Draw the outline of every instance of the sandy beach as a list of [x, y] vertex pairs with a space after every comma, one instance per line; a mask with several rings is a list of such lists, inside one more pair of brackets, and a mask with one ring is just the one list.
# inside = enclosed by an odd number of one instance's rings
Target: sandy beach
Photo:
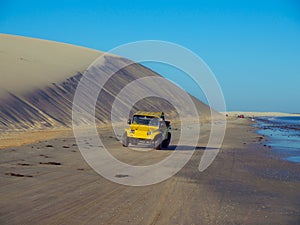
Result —
[[[64, 136], [54, 137], [50, 140], [43, 140], [18, 147], [13, 147], [1, 149], [1, 173], [0, 220], [1, 224], [298, 224], [300, 220], [300, 170], [299, 165], [281, 160], [271, 153], [271, 149], [264, 144], [265, 138], [257, 134], [247, 119], [234, 119], [229, 121], [224, 142], [221, 150], [216, 159], [210, 167], [201, 174], [197, 169], [206, 144], [209, 131], [204, 124], [199, 144], [192, 158], [183, 169], [171, 178], [158, 184], [142, 187], [129, 187], [113, 183], [103, 178], [90, 168], [80, 154], [74, 138], [69, 133]], [[143, 152], [130, 150], [122, 147], [112, 134], [106, 133], [102, 137], [116, 157], [122, 161], [132, 164], [151, 163], [161, 160], [170, 154], [172, 150], [151, 151]], [[178, 130], [172, 129], [174, 138], [170, 146], [176, 145]]]

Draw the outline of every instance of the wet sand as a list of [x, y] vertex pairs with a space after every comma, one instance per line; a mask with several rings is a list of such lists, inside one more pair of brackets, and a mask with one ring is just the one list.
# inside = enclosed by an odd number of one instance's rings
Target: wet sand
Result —
[[[18, 147], [12, 147], [1, 149], [0, 180], [0, 224], [7, 224], [300, 224], [300, 168], [298, 164], [280, 160], [264, 142], [266, 138], [257, 134], [246, 119], [235, 119], [229, 121], [223, 146], [216, 159], [210, 167], [201, 173], [197, 170], [209, 132], [205, 125], [201, 131], [201, 138], [197, 148], [192, 158], [183, 169], [171, 178], [158, 184], [144, 187], [129, 187], [113, 183], [100, 176], [87, 165], [80, 153], [74, 139], [71, 135], [57, 136], [49, 140], [42, 140]], [[102, 136], [111, 148], [114, 155], [122, 161], [137, 165], [141, 162], [152, 163], [160, 160], [171, 154], [172, 150], [152, 151], [135, 151], [123, 148], [112, 134], [107, 133]], [[175, 145], [179, 130], [173, 129], [172, 133], [174, 138], [171, 145]]]

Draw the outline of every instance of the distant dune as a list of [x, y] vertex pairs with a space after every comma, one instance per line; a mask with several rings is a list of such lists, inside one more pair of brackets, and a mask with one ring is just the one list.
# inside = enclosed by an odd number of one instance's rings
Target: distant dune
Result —
[[239, 115], [243, 115], [247, 117], [262, 117], [269, 116], [273, 117], [288, 116], [300, 116], [300, 114], [295, 114], [279, 112], [253, 112], [234, 111], [230, 112], [227, 112], [225, 113], [232, 117], [237, 117]]
[[[0, 86], [0, 130], [15, 129], [36, 129], [66, 127], [71, 127], [72, 104], [75, 91], [78, 84], [88, 66], [97, 58], [103, 54], [103, 52], [66, 44], [30, 38], [1, 34], [0, 37], [0, 77], [1, 81]], [[139, 64], [134, 63], [118, 72], [107, 84], [104, 92], [101, 92], [101, 97], [96, 106], [96, 118], [99, 123], [109, 123], [110, 115], [111, 106], [116, 96], [125, 85], [138, 78], [149, 76], [161, 76], [151, 70]], [[135, 106], [135, 109], [154, 110], [162, 110], [167, 112], [171, 118], [177, 115], [172, 105], [165, 101], [155, 98], [147, 98]], [[110, 55], [105, 57], [105, 61], [101, 69], [103, 73], [110, 73], [111, 67], [128, 63], [128, 59]], [[192, 98], [203, 119], [209, 118], [210, 114], [210, 108], [195, 98]]]

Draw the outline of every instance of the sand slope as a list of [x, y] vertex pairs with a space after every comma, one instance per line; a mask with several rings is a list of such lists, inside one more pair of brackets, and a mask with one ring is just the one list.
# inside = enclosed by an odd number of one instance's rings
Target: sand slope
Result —
[[81, 47], [55, 42], [43, 40], [10, 35], [0, 34], [0, 73], [1, 79], [0, 88], [13, 93], [26, 93], [35, 88], [42, 88], [54, 82], [58, 82], [63, 81], [67, 78], [84, 71], [91, 62], [102, 54], [102, 52]]
[[[54, 42], [2, 34], [0, 37], [0, 76], [1, 80], [0, 103], [0, 129], [4, 130], [11, 129], [31, 129], [52, 127], [71, 127], [72, 104], [75, 91], [78, 84], [88, 66], [103, 53], [98, 51], [70, 45]], [[132, 81], [142, 77], [153, 76], [160, 76], [151, 70], [139, 64], [134, 63], [117, 72], [105, 86], [105, 91], [101, 92], [96, 107], [96, 118], [98, 123], [107, 123], [110, 118], [110, 110], [116, 95], [121, 91], [123, 87]], [[162, 110], [168, 112], [171, 116], [176, 117], [176, 113], [173, 106], [165, 101], [155, 98], [148, 98], [135, 106], [135, 109], [156, 110]], [[103, 76], [110, 73], [116, 67], [121, 67], [128, 64], [128, 59], [110, 55], [106, 56], [97, 76]], [[193, 97], [194, 101], [203, 118], [208, 117], [211, 109]], [[163, 92], [168, 93], [162, 88], [157, 88], [156, 92]], [[100, 81], [94, 76], [92, 82], [95, 84]], [[171, 97], [176, 100], [176, 95]], [[89, 85], [85, 89], [90, 90]]]

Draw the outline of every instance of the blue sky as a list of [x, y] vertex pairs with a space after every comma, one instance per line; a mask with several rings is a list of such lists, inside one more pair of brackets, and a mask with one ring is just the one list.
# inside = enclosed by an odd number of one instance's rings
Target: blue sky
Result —
[[[28, 1], [0, 0], [0, 32], [45, 39], [68, 43], [106, 51], [125, 43], [142, 40], [161, 40], [173, 42], [188, 48], [200, 56], [208, 65], [214, 73], [222, 88], [228, 110], [300, 112], [300, 4], [297, 0], [291, 1], [195, 1], [118, 1], [114, 0], [98, 1], [54, 1]], [[180, 85], [196, 96], [202, 96], [197, 88], [185, 80]], [[177, 79], [179, 83], [183, 79]]]

